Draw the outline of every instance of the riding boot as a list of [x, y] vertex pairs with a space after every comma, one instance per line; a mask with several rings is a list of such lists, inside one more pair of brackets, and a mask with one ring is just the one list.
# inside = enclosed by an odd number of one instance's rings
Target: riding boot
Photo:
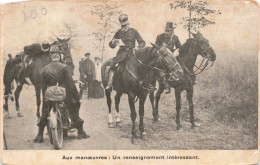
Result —
[[34, 142], [38, 143], [42, 143], [43, 141], [43, 137], [44, 127], [43, 126], [39, 126], [38, 129], [38, 133], [34, 140]]
[[91, 137], [90, 136], [86, 134], [86, 133], [83, 128], [83, 122], [80, 126], [79, 128], [78, 126], [78, 139], [83, 139]]
[[166, 95], [167, 93], [168, 95], [171, 91], [170, 87], [165, 76], [164, 77], [163, 82]]
[[115, 72], [116, 71], [111, 70], [110, 69], [109, 74], [108, 84], [105, 89], [108, 90], [112, 90], [112, 85]]

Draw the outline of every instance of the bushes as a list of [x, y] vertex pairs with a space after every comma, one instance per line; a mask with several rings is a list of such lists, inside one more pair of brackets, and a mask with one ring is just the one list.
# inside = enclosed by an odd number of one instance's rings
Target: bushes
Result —
[[209, 70], [204, 72], [197, 77], [198, 85], [195, 89], [196, 90], [194, 93], [197, 98], [198, 102], [201, 106], [209, 106], [209, 111], [213, 111], [214, 119], [220, 122], [224, 122], [235, 127], [243, 128], [245, 132], [250, 133], [257, 135], [258, 94], [258, 75], [257, 56], [236, 55], [231, 58], [219, 59], [215, 62], [214, 67]]

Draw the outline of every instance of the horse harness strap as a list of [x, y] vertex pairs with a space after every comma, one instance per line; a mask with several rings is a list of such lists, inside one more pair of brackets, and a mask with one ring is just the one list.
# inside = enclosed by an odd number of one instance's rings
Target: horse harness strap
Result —
[[149, 92], [153, 92], [155, 89], [153, 86], [149, 85], [150, 88], [147, 88], [143, 86], [140, 84], [138, 79], [134, 73], [128, 68], [128, 63], [126, 63], [126, 68], [129, 73], [139, 82], [137, 84], [135, 81], [135, 84], [139, 86], [141, 88], [145, 90], [149, 93]]
[[156, 67], [152, 67], [146, 64], [145, 64], [139, 59], [138, 58], [135, 53], [135, 49], [134, 48], [133, 53], [139, 63], [151, 69], [152, 69], [162, 72], [167, 73], [165, 71]]

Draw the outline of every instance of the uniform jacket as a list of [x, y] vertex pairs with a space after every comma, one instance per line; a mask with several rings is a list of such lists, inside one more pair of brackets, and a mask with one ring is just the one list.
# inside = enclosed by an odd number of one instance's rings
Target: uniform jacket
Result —
[[[115, 62], [120, 62], [122, 61], [128, 57], [128, 55], [133, 54], [131, 53], [135, 46], [135, 42], [137, 41], [139, 45], [138, 47], [141, 48], [145, 47], [145, 42], [140, 35], [135, 29], [131, 28], [130, 27], [128, 31], [118, 30], [115, 34], [113, 38], [114, 39], [121, 39], [125, 46], [126, 47], [120, 47], [119, 51], [117, 53]], [[112, 39], [109, 43], [109, 45], [111, 48], [115, 48], [117, 45], [112, 43]]]
[[71, 102], [73, 98], [76, 101], [80, 100], [79, 99], [79, 95], [74, 82], [72, 78], [69, 73], [68, 67], [64, 64], [61, 63], [57, 61], [52, 61], [51, 63], [44, 67], [41, 74], [42, 80], [42, 87], [43, 97], [45, 96], [45, 92], [48, 86], [53, 86], [57, 84], [58, 81], [59, 85], [65, 88], [66, 88], [66, 97], [65, 102], [67, 101]]
[[177, 36], [173, 34], [171, 35], [173, 36], [166, 37], [164, 33], [159, 35], [158, 35], [156, 39], [155, 44], [160, 45], [158, 46], [163, 46], [163, 42], [164, 43], [168, 46], [165, 46], [172, 51], [170, 52], [174, 52], [175, 48], [174, 50], [174, 45], [175, 47], [180, 49], [181, 48], [181, 44], [179, 40], [178, 36]]

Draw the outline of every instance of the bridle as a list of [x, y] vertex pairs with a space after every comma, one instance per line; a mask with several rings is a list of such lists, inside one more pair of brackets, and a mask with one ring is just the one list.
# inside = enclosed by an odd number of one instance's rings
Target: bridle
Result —
[[[187, 68], [183, 62], [179, 57], [179, 59], [182, 64], [184, 68], [187, 72], [188, 73], [193, 76], [194, 76], [198, 75], [204, 71], [209, 69], [213, 66], [214, 62], [215, 61], [211, 61], [211, 63], [209, 66], [210, 56], [207, 55], [207, 52], [210, 48], [211, 49], [213, 48], [210, 46], [208, 47], [201, 52], [204, 52], [200, 55], [204, 58], [203, 59], [199, 66], [194, 65], [194, 67], [197, 69], [193, 71], [193, 73], [190, 72]], [[197, 43], [193, 45], [192, 54], [194, 54], [197, 52], [194, 52], [195, 48], [197, 44]], [[198, 39], [196, 39], [196, 42], [198, 42]], [[206, 61], [204, 64], [205, 59]], [[205, 53], [206, 55], [204, 55]]]
[[[134, 56], [140, 64], [146, 67], [151, 69], [152, 70], [153, 70], [165, 73], [165, 74], [169, 74], [168, 72], [164, 70], [157, 67], [145, 64], [136, 56], [135, 51], [134, 49], [133, 52]], [[136, 83], [137, 85], [148, 92], [153, 91], [155, 88], [153, 86], [149, 85], [149, 88], [143, 87], [145, 86], [140, 85], [140, 83]], [[139, 81], [136, 75], [129, 69], [128, 64], [126, 61], [126, 68], [129, 73], [138, 81]], [[164, 64], [162, 63], [165, 63], [163, 61], [164, 57], [165, 56], [161, 55], [160, 51], [161, 50], [157, 51], [159, 55], [159, 57], [160, 63]], [[154, 47], [153, 47], [150, 52], [149, 55], [150, 56], [154, 49]], [[162, 58], [161, 60], [160, 57]], [[148, 77], [147, 78], [148, 80]]]
[[[64, 63], [65, 63], [67, 58], [71, 58], [70, 59], [72, 58], [71, 55], [66, 55], [66, 53], [65, 48], [64, 48], [62, 43], [59, 41], [58, 42], [60, 43], [56, 44], [52, 44], [59, 47], [60, 51], [59, 50], [60, 58], [63, 64]], [[63, 58], [61, 58], [62, 57], [61, 54], [63, 55]]]

